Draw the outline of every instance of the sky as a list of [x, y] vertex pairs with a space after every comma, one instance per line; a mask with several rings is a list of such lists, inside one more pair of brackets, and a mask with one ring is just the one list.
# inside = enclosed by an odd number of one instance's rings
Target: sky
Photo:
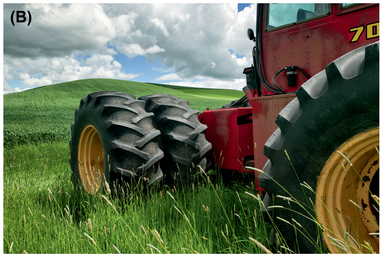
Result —
[[[251, 54], [254, 43], [247, 38], [247, 28], [255, 29], [256, 19], [256, 4], [219, 3], [209, 4], [192, 3], [186, 4], [133, 4], [44, 4], [32, 3], [30, 4], [3, 4], [3, 93], [5, 94], [68, 81], [91, 78], [105, 78], [196, 87], [231, 89], [241, 90], [246, 84], [243, 70], [252, 64]], [[28, 10], [32, 17], [30, 25], [16, 21], [15, 10], [26, 11], [26, 22], [29, 18]], [[14, 27], [10, 18], [14, 18]]]

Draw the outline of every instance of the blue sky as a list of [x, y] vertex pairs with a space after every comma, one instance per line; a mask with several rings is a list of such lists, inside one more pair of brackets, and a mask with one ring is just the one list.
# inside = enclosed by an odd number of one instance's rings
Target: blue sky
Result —
[[[3, 94], [17, 92], [33, 88], [67, 81], [90, 78], [106, 78], [199, 87], [241, 89], [245, 84], [245, 78], [241, 71], [252, 64], [251, 53], [254, 42], [247, 40], [246, 29], [255, 27], [255, 5], [230, 3], [224, 4], [43, 4], [31, 4], [4, 4], [3, 19], [4, 26], [3, 85]], [[27, 10], [31, 12], [33, 19], [30, 26], [23, 24], [12, 25], [9, 18], [13, 10]]]

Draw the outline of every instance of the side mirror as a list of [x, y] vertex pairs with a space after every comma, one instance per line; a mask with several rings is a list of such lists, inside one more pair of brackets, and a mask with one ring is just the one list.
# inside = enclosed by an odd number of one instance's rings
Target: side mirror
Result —
[[248, 37], [249, 39], [255, 41], [254, 31], [250, 28], [249, 27], [247, 31]]

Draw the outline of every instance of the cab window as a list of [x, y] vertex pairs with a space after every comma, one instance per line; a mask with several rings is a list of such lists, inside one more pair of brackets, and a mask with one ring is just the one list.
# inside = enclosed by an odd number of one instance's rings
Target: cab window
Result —
[[330, 4], [316, 4], [312, 3], [304, 4], [299, 3], [297, 4], [291, 4], [279, 3], [277, 4], [269, 4], [269, 7], [267, 11], [267, 26], [266, 30], [271, 30], [287, 26], [293, 25], [297, 23], [322, 17], [326, 15], [330, 14]]
[[340, 9], [343, 9], [341, 10], [345, 9], [359, 5], [360, 4], [352, 3], [341, 3], [340, 5]]

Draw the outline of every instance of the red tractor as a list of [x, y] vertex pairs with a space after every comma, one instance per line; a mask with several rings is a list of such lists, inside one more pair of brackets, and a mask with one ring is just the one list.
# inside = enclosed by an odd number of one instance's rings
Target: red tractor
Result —
[[145, 185], [150, 185], [167, 178], [174, 183], [189, 182], [199, 168], [207, 169], [208, 163], [224, 172], [255, 173], [256, 187], [264, 192], [262, 211], [265, 217], [273, 226], [270, 238], [271, 243], [284, 241], [289, 250], [304, 253], [318, 252], [319, 230], [330, 252], [364, 252], [362, 245], [371, 246], [373, 251], [379, 252], [379, 14], [379, 4], [282, 4], [257, 4], [256, 36], [252, 29], [248, 29], [248, 37], [256, 43], [253, 49], [253, 66], [244, 69], [247, 85], [244, 89], [245, 96], [217, 110], [207, 110], [200, 114], [189, 108], [189, 103], [173, 96], [156, 94], [137, 98], [127, 93], [107, 92], [92, 93], [82, 100], [75, 114], [75, 121], [72, 125], [71, 154], [71, 164], [75, 185], [91, 194], [110, 188], [115, 193], [120, 186], [130, 186], [132, 181], [141, 181]]
[[[244, 70], [248, 83], [244, 90], [246, 97], [222, 109], [204, 111], [199, 117], [200, 121], [208, 126], [204, 136], [212, 143], [212, 149], [208, 154], [209, 158], [222, 169], [238, 171], [244, 173], [254, 173], [246, 167], [262, 168], [263, 174], [256, 173], [257, 185], [266, 191], [263, 210], [272, 221], [289, 246], [302, 252], [314, 252], [316, 239], [312, 239], [318, 229], [313, 220], [317, 220], [325, 229], [324, 236], [329, 251], [338, 252], [338, 247], [327, 235], [338, 239], [347, 232], [361, 243], [368, 242], [378, 251], [379, 239], [379, 220], [378, 205], [370, 195], [379, 196], [379, 51], [379, 5], [369, 4], [356, 5], [334, 4], [264, 4], [257, 6], [256, 37], [250, 28], [247, 36], [256, 43], [253, 51], [254, 65]], [[349, 165], [339, 152], [348, 157], [354, 167]], [[286, 221], [295, 224], [292, 220], [297, 221], [302, 227], [289, 225]], [[355, 202], [362, 210], [357, 217]], [[295, 198], [294, 202], [277, 196]], [[285, 208], [269, 208], [278, 205]], [[307, 189], [303, 184], [307, 184], [312, 190]]]

